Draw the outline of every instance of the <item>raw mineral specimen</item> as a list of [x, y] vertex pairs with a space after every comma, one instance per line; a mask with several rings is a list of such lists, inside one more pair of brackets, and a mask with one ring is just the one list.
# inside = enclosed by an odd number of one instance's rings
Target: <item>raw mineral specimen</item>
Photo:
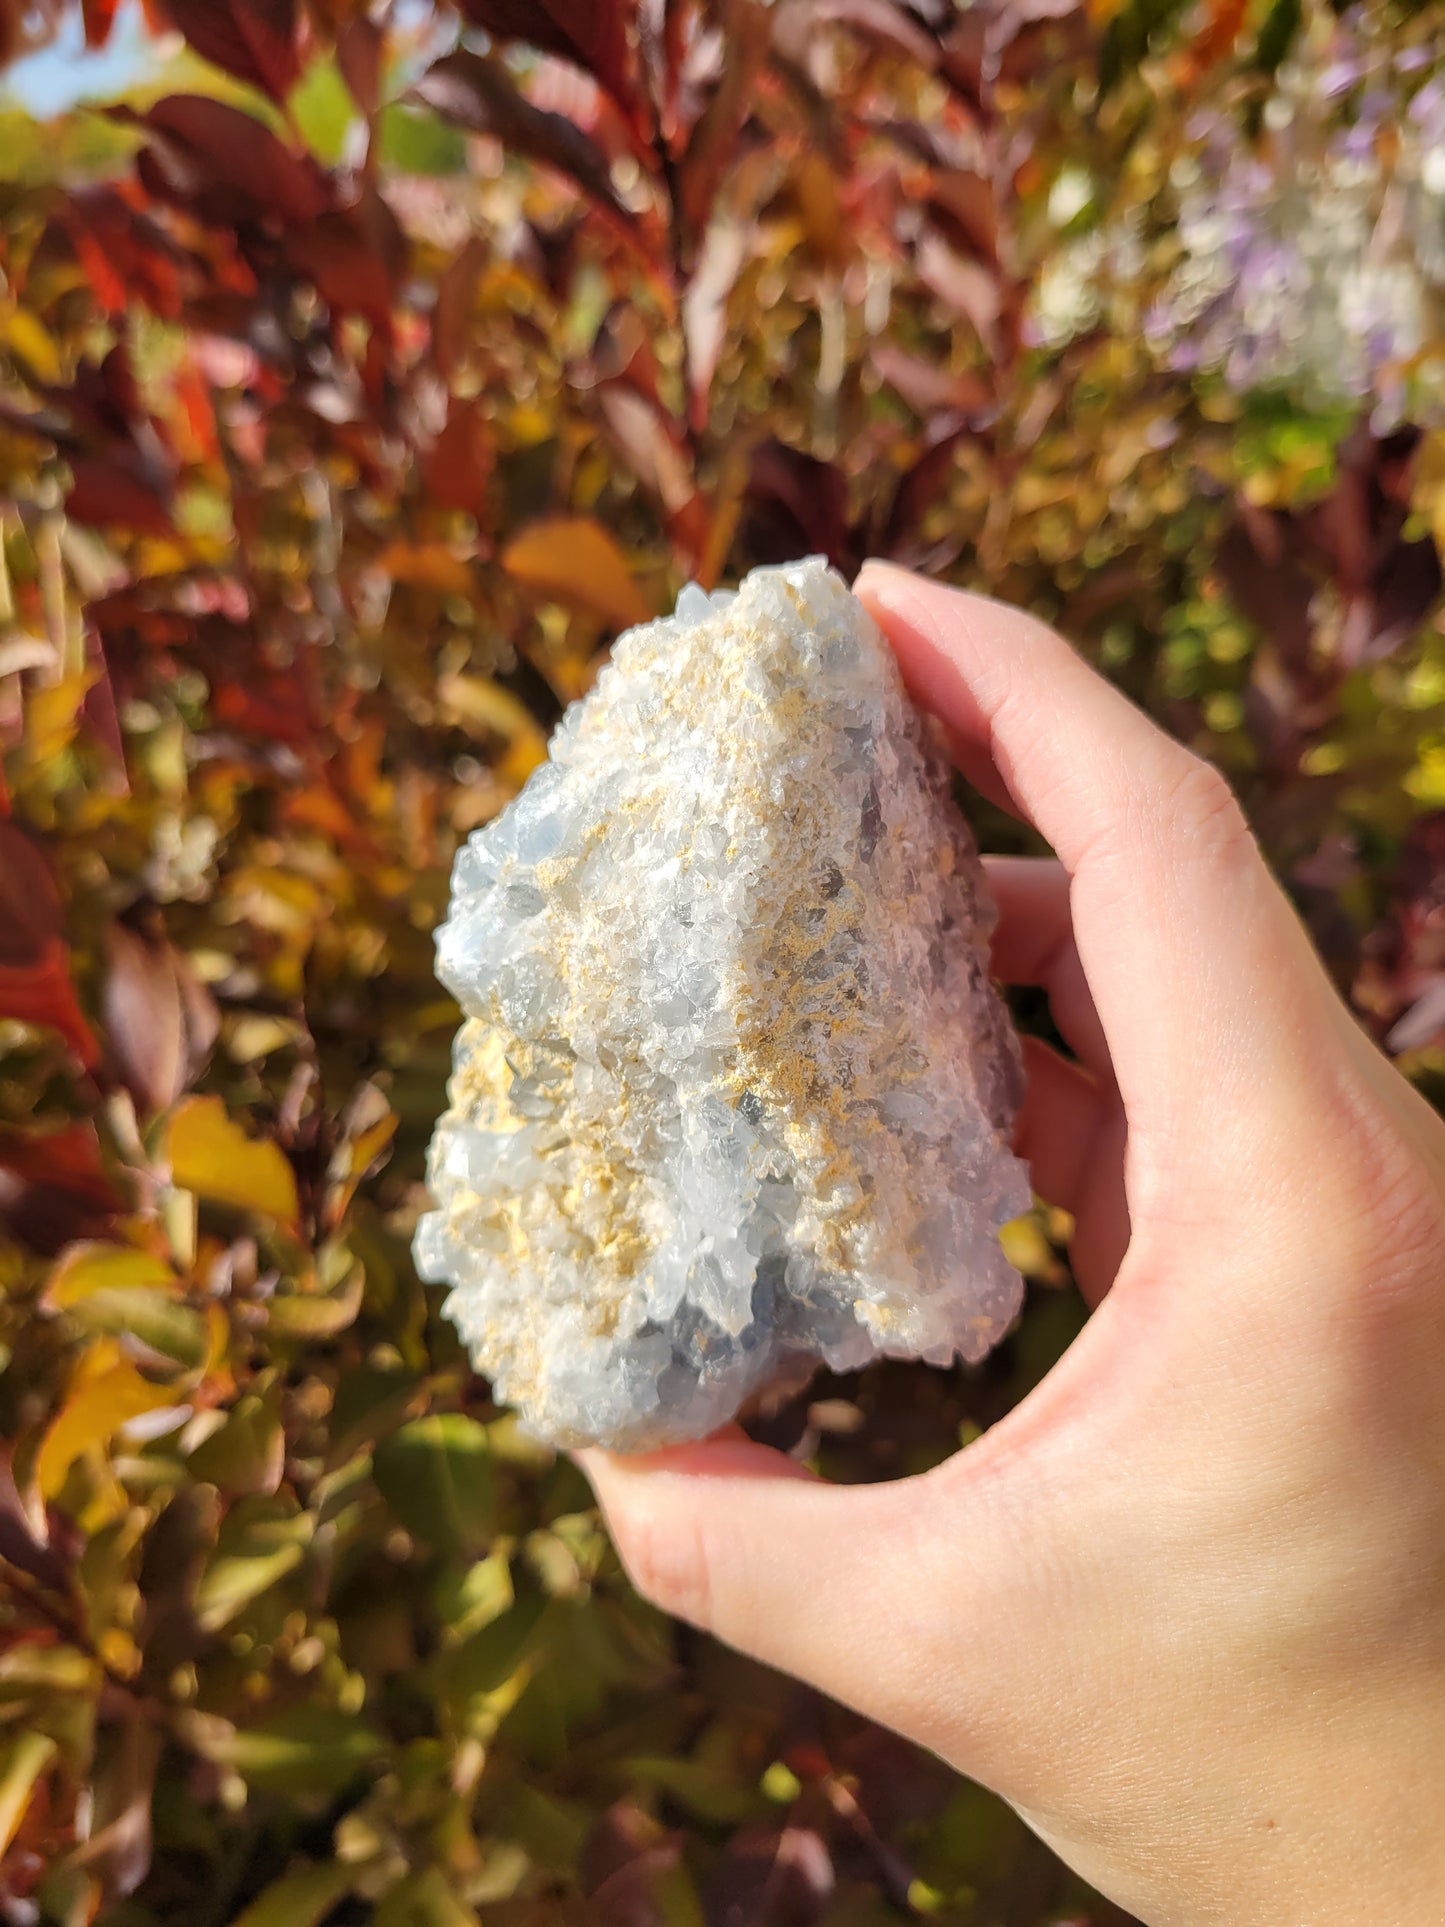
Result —
[[879, 1356], [979, 1359], [1015, 1316], [1022, 1288], [996, 1233], [1030, 1202], [1025, 1172], [1008, 1147], [1020, 1081], [1017, 1042], [985, 968], [993, 908], [945, 767], [870, 616], [820, 559], [752, 572], [736, 594], [685, 589], [675, 615], [625, 634], [590, 696], [570, 709], [522, 795], [458, 854], [437, 969], [466, 1012], [428, 1172], [437, 1208], [421, 1218], [415, 1250], [422, 1276], [454, 1286], [445, 1306], [497, 1392], [542, 1439], [640, 1449], [708, 1434], [760, 1389], [800, 1381], [821, 1362], [846, 1371]]

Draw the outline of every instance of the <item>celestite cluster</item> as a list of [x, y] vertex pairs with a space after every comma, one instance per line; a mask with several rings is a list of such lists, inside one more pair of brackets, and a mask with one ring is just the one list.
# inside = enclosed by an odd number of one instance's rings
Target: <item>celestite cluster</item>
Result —
[[985, 966], [993, 909], [944, 765], [869, 614], [817, 559], [751, 573], [736, 594], [685, 590], [675, 615], [625, 634], [590, 696], [567, 711], [543, 765], [508, 810], [472, 837], [456, 861], [450, 912], [438, 936], [438, 973], [464, 1007], [447, 1110], [435, 1132], [428, 1173], [437, 1208], [421, 1219], [415, 1249], [423, 1277], [453, 1285], [446, 1307], [495, 1390], [542, 1439], [640, 1449], [708, 1434], [763, 1388], [798, 1382], [820, 1363], [848, 1371], [878, 1356], [979, 1359], [1014, 1318], [1022, 1289], [996, 1234], [1030, 1202], [1025, 1170], [1008, 1148], [1020, 1077], [1017, 1044]]

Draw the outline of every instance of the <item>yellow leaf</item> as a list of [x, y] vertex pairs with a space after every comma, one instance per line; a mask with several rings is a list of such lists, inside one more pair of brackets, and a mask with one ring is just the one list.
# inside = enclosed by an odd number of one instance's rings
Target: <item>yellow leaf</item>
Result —
[[399, 1121], [395, 1113], [389, 1112], [354, 1139], [349, 1148], [349, 1176], [358, 1183], [393, 1137]]
[[179, 1283], [169, 1264], [137, 1248], [99, 1243], [85, 1243], [70, 1247], [51, 1275], [46, 1292], [46, 1304], [58, 1308], [71, 1306], [96, 1292], [117, 1289], [163, 1289]]
[[1052, 1284], [1063, 1283], [1066, 1273], [1051, 1248], [1037, 1213], [1030, 1211], [1006, 1223], [999, 1232], [999, 1241], [1006, 1258], [1024, 1277]]
[[205, 1198], [253, 1211], [292, 1227], [299, 1219], [299, 1204], [294, 1171], [279, 1147], [267, 1140], [252, 1140], [228, 1115], [218, 1097], [193, 1097], [182, 1104], [172, 1119], [167, 1136], [167, 1149], [174, 1185]]
[[48, 762], [68, 747], [77, 732], [81, 710], [86, 694], [98, 679], [99, 672], [90, 667], [65, 676], [54, 684], [38, 686], [29, 693], [25, 707], [27, 752], [37, 765]]
[[58, 1751], [55, 1741], [42, 1733], [22, 1731], [13, 1737], [0, 1755], [0, 1857], [7, 1851], [25, 1816], [36, 1784]]
[[457, 673], [440, 678], [437, 692], [449, 721], [472, 732], [486, 732], [503, 737], [508, 746], [497, 772], [519, 786], [546, 757], [546, 737], [522, 702], [509, 691], [489, 679]]
[[348, 1210], [359, 1185], [371, 1167], [386, 1149], [395, 1134], [399, 1121], [395, 1113], [388, 1111], [380, 1119], [358, 1135], [345, 1149], [345, 1164], [331, 1209], [334, 1217], [338, 1219]]
[[502, 553], [503, 566], [517, 580], [543, 597], [591, 612], [619, 629], [650, 620], [653, 612], [631, 574], [620, 548], [602, 525], [591, 517], [563, 517], [538, 521], [519, 533]]
[[51, 1425], [36, 1459], [36, 1480], [43, 1497], [52, 1498], [60, 1491], [73, 1463], [92, 1448], [106, 1444], [123, 1425], [141, 1414], [176, 1403], [172, 1389], [147, 1382], [111, 1339], [101, 1339], [89, 1348], [73, 1380], [66, 1402]]
[[56, 383], [63, 377], [58, 349], [52, 336], [36, 316], [22, 307], [6, 315], [0, 325], [0, 336], [25, 362], [33, 373], [42, 381]]

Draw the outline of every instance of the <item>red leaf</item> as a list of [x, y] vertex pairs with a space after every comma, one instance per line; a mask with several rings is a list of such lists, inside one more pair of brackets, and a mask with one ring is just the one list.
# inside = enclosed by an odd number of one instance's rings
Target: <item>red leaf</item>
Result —
[[68, 1040], [85, 1069], [93, 1068], [99, 1057], [96, 1041], [79, 1008], [70, 977], [68, 951], [62, 935], [64, 915], [61, 897], [48, 861], [34, 842], [13, 822], [0, 821], [0, 1017], [53, 1029]]
[[691, 239], [706, 227], [717, 190], [734, 158], [738, 137], [754, 101], [754, 82], [766, 55], [771, 31], [770, 13], [754, 0], [732, 0], [726, 16], [723, 73], [692, 134], [681, 170], [678, 204]]
[[708, 422], [711, 382], [726, 335], [727, 304], [748, 255], [749, 235], [743, 223], [720, 217], [711, 222], [695, 273], [683, 301], [683, 322], [691, 384], [689, 403], [693, 425], [700, 433]]
[[870, 362], [873, 369], [902, 399], [915, 414], [927, 418], [939, 410], [985, 411], [990, 407], [992, 398], [984, 381], [974, 373], [953, 374], [929, 360], [912, 354], [894, 342], [884, 339], [877, 342], [870, 350]]
[[526, 156], [565, 173], [589, 194], [626, 219], [626, 212], [613, 187], [605, 156], [581, 129], [561, 114], [544, 111], [522, 97], [499, 60], [460, 49], [433, 65], [420, 79], [415, 90], [419, 98], [468, 131], [495, 136], [510, 153]]
[[106, 942], [107, 972], [103, 997], [104, 1026], [120, 1077], [146, 1115], [168, 1108], [188, 1087], [213, 1046], [219, 1025], [215, 1004], [181, 954], [165, 940], [151, 941], [118, 924], [109, 931]]
[[757, 1825], [742, 1828], [732, 1836], [714, 1868], [708, 1892], [710, 1911], [718, 1918], [749, 1922], [751, 1927], [808, 1927], [820, 1919], [837, 1883], [831, 1856], [824, 1838], [812, 1828], [789, 1825], [778, 1829]]
[[631, 9], [626, 0], [508, 0], [460, 0], [463, 14], [497, 40], [521, 40], [545, 52], [567, 59], [592, 75], [630, 117], [636, 117], [638, 94], [626, 20]]
[[936, 175], [929, 194], [930, 206], [940, 229], [951, 242], [992, 266], [998, 263], [999, 227], [997, 200], [992, 184], [979, 174], [962, 169]]
[[245, 735], [274, 743], [304, 745], [318, 726], [315, 704], [302, 678], [295, 670], [272, 669], [252, 664], [247, 682], [217, 680], [214, 686], [213, 705], [216, 723]]
[[390, 321], [394, 292], [391, 262], [362, 229], [352, 212], [327, 214], [312, 227], [295, 231], [289, 238], [288, 254], [299, 276], [310, 279], [333, 312], [359, 314], [380, 328]]
[[317, 221], [332, 203], [326, 176], [312, 157], [292, 151], [256, 118], [226, 103], [200, 96], [176, 95], [160, 99], [143, 115], [121, 106], [110, 110], [112, 117], [146, 128], [161, 145], [140, 155], [138, 166], [149, 189], [186, 212], [223, 226], [242, 224], [259, 213], [298, 225]]
[[362, 113], [369, 118], [377, 111], [380, 95], [382, 64], [385, 42], [381, 29], [365, 15], [358, 15], [343, 27], [336, 41], [336, 60], [340, 72]]
[[999, 325], [1003, 310], [1003, 295], [996, 272], [974, 259], [970, 259], [953, 249], [941, 235], [931, 230], [924, 233], [917, 247], [917, 270], [922, 283], [948, 307], [954, 309], [971, 323], [987, 351], [995, 357], [999, 352]]
[[15, 824], [0, 821], [0, 966], [20, 967], [35, 964], [48, 944], [61, 935], [63, 928], [63, 903], [48, 861], [34, 842]]
[[960, 411], [941, 414], [931, 423], [921, 453], [913, 465], [900, 476], [885, 531], [883, 553], [901, 560], [913, 555], [905, 546], [926, 512], [945, 487], [956, 460], [957, 444], [973, 430], [970, 416]]
[[0, 1015], [10, 1020], [52, 1029], [65, 1037], [85, 1070], [93, 1069], [99, 1060], [99, 1048], [76, 1000], [69, 972], [67, 947], [58, 938], [45, 946], [34, 964], [26, 966], [0, 966]]
[[449, 379], [464, 362], [468, 349], [476, 340], [473, 309], [478, 282], [491, 257], [488, 245], [480, 235], [473, 234], [439, 276], [432, 327], [432, 352], [438, 370], [444, 379]]
[[113, 316], [123, 314], [132, 301], [144, 303], [165, 319], [178, 319], [180, 308], [180, 274], [187, 257], [153, 220], [129, 206], [121, 193], [108, 185], [68, 193], [63, 218], [80, 266], [100, 302]]
[[755, 454], [748, 485], [747, 546], [760, 563], [782, 562], [804, 554], [821, 554], [850, 578], [857, 564], [848, 518], [847, 482], [838, 468], [774, 439], [762, 444]]
[[110, 349], [101, 362], [81, 361], [69, 387], [50, 386], [43, 391], [48, 401], [68, 409], [75, 430], [88, 441], [105, 443], [117, 438], [127, 443], [132, 440], [136, 423], [144, 417], [139, 394], [127, 347], [122, 341]]
[[695, 483], [690, 455], [682, 442], [679, 426], [626, 382], [607, 382], [597, 393], [608, 436], [642, 485], [655, 495], [663, 507], [670, 536], [684, 554], [699, 555], [707, 538], [710, 518], [708, 508]]
[[1283, 512], [1273, 512], [1242, 502], [1238, 521], [1224, 535], [1215, 563], [1234, 606], [1268, 635], [1291, 670], [1304, 671], [1310, 661], [1313, 631], [1310, 611], [1316, 585], [1299, 557], [1300, 542], [1291, 517]]
[[71, 520], [91, 526], [124, 525], [130, 532], [166, 536], [175, 532], [167, 504], [168, 491], [164, 478], [149, 472], [137, 453], [126, 449], [109, 458], [71, 457], [72, 485], [65, 504]]
[[446, 424], [433, 445], [425, 463], [425, 483], [429, 499], [440, 508], [465, 511], [480, 519], [485, 505], [486, 487], [495, 461], [485, 412], [477, 402], [452, 398]]
[[84, 0], [82, 9], [86, 46], [93, 49], [104, 45], [110, 34], [119, 6], [119, 0]]
[[1192, 84], [1230, 52], [1239, 36], [1248, 8], [1248, 0], [1209, 0], [1204, 11], [1204, 22], [1183, 56], [1181, 70], [1188, 84]]
[[795, 63], [803, 62], [824, 23], [838, 23], [921, 67], [925, 72], [934, 70], [941, 54], [936, 39], [907, 11], [892, 0], [784, 0], [773, 7], [774, 43], [780, 53]]
[[50, 1254], [76, 1239], [102, 1237], [122, 1205], [103, 1167], [96, 1130], [88, 1123], [77, 1123], [44, 1135], [0, 1130], [0, 1220], [35, 1250]]
[[165, 10], [191, 47], [202, 57], [278, 100], [288, 93], [301, 74], [300, 15], [297, 0], [164, 0]]

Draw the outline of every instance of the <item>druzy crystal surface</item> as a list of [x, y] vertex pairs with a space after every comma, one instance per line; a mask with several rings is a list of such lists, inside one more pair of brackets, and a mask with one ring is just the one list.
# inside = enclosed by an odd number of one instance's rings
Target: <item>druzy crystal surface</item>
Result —
[[540, 1438], [639, 1449], [707, 1434], [757, 1392], [802, 1379], [820, 1363], [851, 1370], [878, 1356], [979, 1359], [1014, 1317], [1022, 1287], [996, 1236], [1030, 1201], [1025, 1172], [1008, 1147], [1020, 1073], [1016, 1040], [985, 968], [993, 912], [970, 834], [951, 799], [949, 774], [870, 616], [821, 560], [754, 571], [735, 594], [685, 590], [675, 615], [627, 633], [589, 696], [571, 708], [522, 794], [459, 853], [437, 969], [464, 1009], [447, 1109], [433, 1137], [428, 1178], [437, 1207], [421, 1219], [415, 1249], [423, 1277], [452, 1284], [446, 1308], [495, 1390]]

